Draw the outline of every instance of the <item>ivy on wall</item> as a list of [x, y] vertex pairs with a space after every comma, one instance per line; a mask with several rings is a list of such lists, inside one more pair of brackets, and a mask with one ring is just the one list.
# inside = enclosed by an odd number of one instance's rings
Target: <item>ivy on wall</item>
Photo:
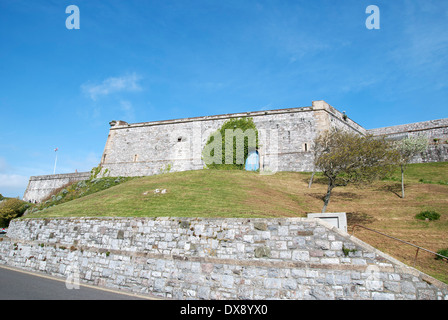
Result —
[[252, 118], [240, 118], [236, 119], [231, 119], [225, 122], [220, 129], [210, 135], [204, 148], [202, 153], [202, 157], [205, 163], [207, 168], [211, 169], [232, 170], [242, 170], [250, 152], [258, 150], [258, 131], [254, 123]]

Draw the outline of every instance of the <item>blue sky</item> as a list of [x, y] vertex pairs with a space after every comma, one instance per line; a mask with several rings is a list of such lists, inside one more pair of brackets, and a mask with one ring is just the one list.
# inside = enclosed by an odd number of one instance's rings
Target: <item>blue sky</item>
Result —
[[[308, 106], [315, 100], [325, 100], [367, 129], [447, 117], [448, 81], [448, 2], [443, 0], [402, 1], [324, 0], [307, 1], [231, 0], [159, 0], [155, 1], [129, 0], [0, 0], [0, 193], [6, 196], [23, 196], [29, 176], [53, 173], [55, 155], [54, 148], [59, 147], [57, 173], [88, 171], [99, 163], [107, 137], [111, 119], [139, 122], [249, 111]], [[380, 9], [380, 29], [368, 30], [365, 25], [367, 6], [374, 4]], [[80, 11], [80, 30], [66, 28], [66, 6], [77, 5]]]

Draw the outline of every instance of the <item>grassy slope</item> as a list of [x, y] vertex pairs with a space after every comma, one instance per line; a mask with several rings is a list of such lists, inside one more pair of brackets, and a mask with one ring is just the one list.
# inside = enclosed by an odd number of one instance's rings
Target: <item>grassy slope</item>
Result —
[[[202, 170], [177, 173], [172, 173], [135, 179], [93, 194], [55, 206], [37, 214], [32, 214], [26, 217], [95, 216], [162, 216], [243, 217], [276, 217], [287, 216], [304, 217], [311, 212], [320, 212], [323, 204], [322, 198], [326, 190], [325, 178], [317, 177], [310, 190], [307, 186], [310, 174], [285, 172], [265, 176], [251, 172]], [[364, 188], [353, 186], [335, 188], [327, 212], [347, 212], [350, 234], [354, 224], [360, 224], [421, 246], [433, 251], [448, 247], [448, 185], [443, 184], [448, 180], [448, 163], [410, 165], [406, 172], [406, 198], [401, 198], [400, 174], [398, 170], [392, 178]], [[355, 236], [408, 264], [413, 265], [416, 249], [361, 229], [356, 229]], [[434, 260], [433, 255], [420, 251], [416, 267], [448, 284], [448, 263]], [[427, 222], [416, 220], [415, 215], [424, 209], [435, 210], [442, 215], [440, 220]], [[166, 194], [154, 194], [154, 189], [168, 189]], [[421, 179], [432, 183], [420, 183]]]
[[[188, 216], [219, 217], [238, 217], [255, 216], [259, 217], [292, 216], [296, 215], [294, 210], [281, 202], [287, 201], [294, 205], [288, 194], [277, 192], [267, 186], [264, 178], [255, 172], [204, 170], [175, 173], [139, 178], [105, 190], [53, 207], [33, 216], [40, 217], [79, 216]], [[155, 194], [154, 189], [167, 189], [167, 194]], [[253, 201], [253, 196], [257, 197], [262, 196], [263, 205]], [[281, 199], [275, 197], [281, 195]], [[267, 201], [266, 197], [272, 200]]]

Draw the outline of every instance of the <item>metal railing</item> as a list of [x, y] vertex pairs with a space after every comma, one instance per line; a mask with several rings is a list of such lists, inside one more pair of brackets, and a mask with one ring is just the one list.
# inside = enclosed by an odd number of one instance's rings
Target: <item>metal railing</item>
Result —
[[355, 227], [358, 227], [374, 232], [384, 236], [406, 244], [414, 247], [417, 248], [416, 253], [414, 259], [414, 267], [415, 267], [417, 259], [418, 254], [420, 249], [424, 251], [428, 252], [448, 261], [448, 257], [416, 245], [406, 241], [397, 238], [378, 231], [371, 229], [361, 225], [354, 225], [352, 229], [352, 235], [354, 236]]

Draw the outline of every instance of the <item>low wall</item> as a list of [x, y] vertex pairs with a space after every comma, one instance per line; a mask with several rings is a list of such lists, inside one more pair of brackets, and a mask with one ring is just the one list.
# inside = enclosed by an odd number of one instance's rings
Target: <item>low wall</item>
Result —
[[425, 152], [415, 156], [411, 161], [411, 163], [416, 163], [439, 162], [448, 162], [448, 144], [446, 143], [441, 143], [439, 144], [430, 144]]
[[69, 183], [78, 181], [90, 179], [90, 172], [81, 172], [79, 173], [57, 174], [53, 175], [31, 176], [27, 188], [24, 194], [23, 200], [33, 202], [40, 202], [48, 196], [53, 191], [64, 186]]
[[[387, 127], [367, 130], [367, 132], [376, 136], [387, 136], [391, 139], [399, 140], [408, 137], [423, 136], [428, 138], [429, 144], [428, 149], [424, 152], [414, 157], [411, 161], [411, 163], [442, 162], [448, 161], [448, 144], [444, 142], [448, 140], [448, 118], [441, 119], [421, 122]], [[434, 139], [440, 140], [435, 144]]]
[[376, 136], [387, 135], [396, 135], [405, 133], [411, 135], [423, 135], [429, 138], [448, 138], [448, 118], [440, 119], [420, 122], [393, 126], [373, 129], [368, 130], [367, 132]]
[[7, 236], [0, 243], [0, 263], [29, 270], [38, 271], [53, 275], [69, 277], [75, 269], [81, 282], [126, 290], [141, 294], [149, 294], [172, 299], [404, 299], [448, 299], [448, 286], [418, 271], [403, 264], [319, 219], [305, 218], [263, 219], [143, 218], [106, 218], [102, 219], [86, 218], [55, 219], [16, 219], [11, 222]]

